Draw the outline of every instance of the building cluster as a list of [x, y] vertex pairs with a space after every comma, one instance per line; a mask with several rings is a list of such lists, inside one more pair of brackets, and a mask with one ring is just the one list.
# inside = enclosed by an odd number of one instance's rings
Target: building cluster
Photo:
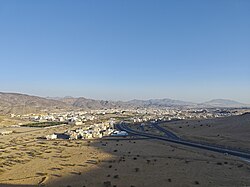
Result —
[[[62, 122], [66, 128], [63, 134], [67, 139], [84, 139], [101, 138], [104, 136], [115, 135], [122, 136], [127, 134], [117, 131], [115, 132], [114, 126], [114, 122], [118, 123], [122, 121], [132, 123], [142, 123], [146, 122], [167, 121], [173, 120], [192, 119], [204, 119], [221, 117], [225, 117], [235, 115], [240, 115], [245, 110], [227, 109], [205, 109], [183, 108], [139, 108], [135, 109], [102, 109], [98, 110], [78, 111], [65, 111], [57, 113], [30, 114], [24, 115], [17, 115], [11, 114], [11, 117], [18, 117], [34, 122]], [[47, 135], [45, 139], [55, 139], [60, 138], [57, 134]], [[7, 134], [10, 132], [0, 132], [0, 135]], [[56, 126], [47, 126], [53, 128]]]
[[79, 112], [69, 111], [71, 112], [53, 113], [49, 113], [45, 115], [41, 114], [40, 115], [34, 114], [22, 115], [21, 118], [29, 120], [35, 122], [48, 122], [46, 121], [55, 122], [68, 122], [72, 124], [79, 124], [79, 125], [87, 121], [92, 121], [96, 119], [96, 116], [97, 115], [86, 112]]
[[[67, 130], [60, 136], [63, 137], [66, 139], [74, 140], [79, 139], [92, 139], [101, 138], [104, 136], [110, 136], [115, 131], [114, 128], [114, 124], [111, 120], [111, 122], [101, 123], [90, 125], [89, 127], [81, 128], [77, 128], [73, 130]], [[45, 136], [47, 137], [45, 138], [49, 140], [59, 138], [57, 134], [53, 133], [55, 134]]]
[[97, 124], [91, 125], [88, 127], [88, 129], [79, 128], [75, 130], [69, 130], [64, 133], [69, 136], [69, 139], [85, 139], [102, 138], [104, 136], [108, 136], [114, 131], [114, 127], [112, 123], [99, 123], [101, 124]]
[[209, 118], [224, 117], [233, 115], [237, 115], [241, 114], [240, 111], [231, 110], [225, 109], [204, 109], [172, 108], [142, 108], [140, 109], [104, 109], [100, 110], [80, 111], [72, 111], [56, 113], [51, 113], [36, 115], [38, 114], [29, 114], [20, 116], [20, 115], [16, 116], [13, 114], [11, 114], [11, 117], [20, 117], [20, 118], [35, 122], [66, 122], [69, 124], [77, 125], [81, 125], [87, 122], [97, 121], [104, 116], [112, 114], [118, 117], [126, 116], [130, 116], [131, 122], [144, 122], [149, 121], [154, 119], [161, 120], [185, 119], [204, 119]]
[[139, 115], [136, 115], [130, 119], [132, 122], [136, 123], [140, 123], [150, 121], [156, 121], [161, 120], [168, 121], [173, 120], [194, 119], [207, 119], [211, 118], [224, 117], [242, 114], [237, 111], [234, 111], [222, 109], [147, 109], [143, 110], [138, 110], [135, 112]]

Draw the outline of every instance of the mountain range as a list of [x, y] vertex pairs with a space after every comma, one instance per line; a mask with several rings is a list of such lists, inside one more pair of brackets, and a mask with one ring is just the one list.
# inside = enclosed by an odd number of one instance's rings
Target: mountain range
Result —
[[110, 101], [89, 99], [82, 97], [77, 98], [71, 97], [63, 97], [65, 98], [55, 97], [54, 98], [48, 97], [46, 98], [17, 93], [6, 93], [0, 92], [0, 114], [6, 114], [13, 113], [18, 114], [33, 113], [38, 112], [44, 110], [51, 111], [67, 109], [87, 109], [85, 110], [94, 109], [119, 108], [160, 108], [173, 107], [206, 108], [237, 108], [250, 107], [250, 105], [241, 103], [236, 101], [223, 99], [217, 99], [202, 103], [196, 103], [177, 100], [169, 99], [159, 99], [141, 100], [119, 101]]

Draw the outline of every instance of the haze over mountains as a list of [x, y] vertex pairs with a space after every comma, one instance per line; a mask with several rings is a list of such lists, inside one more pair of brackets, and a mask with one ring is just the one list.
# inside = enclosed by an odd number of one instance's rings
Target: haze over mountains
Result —
[[82, 97], [77, 98], [71, 97], [66, 97], [62, 98], [58, 97], [54, 98], [46, 98], [17, 93], [6, 93], [0, 92], [0, 113], [3, 114], [13, 113], [22, 114], [36, 112], [43, 110], [47, 110], [51, 111], [61, 109], [94, 109], [117, 108], [141, 108], [145, 107], [150, 108], [150, 107], [155, 108], [159, 107], [163, 108], [166, 107], [180, 107], [203, 108], [235, 108], [250, 107], [250, 105], [237, 102], [237, 101], [222, 99], [217, 99], [202, 103], [196, 103], [177, 100], [169, 99], [159, 99], [141, 100], [121, 101], [109, 101], [89, 99]]

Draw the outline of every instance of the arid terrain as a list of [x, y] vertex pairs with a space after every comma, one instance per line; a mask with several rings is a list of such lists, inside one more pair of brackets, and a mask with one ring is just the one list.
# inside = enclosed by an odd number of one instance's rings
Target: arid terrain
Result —
[[24, 124], [28, 122], [28, 120], [26, 120], [19, 118], [12, 118], [8, 115], [0, 115], [0, 128], [8, 128], [14, 125]]
[[[55, 131], [54, 129], [28, 128], [21, 127], [14, 129], [17, 132], [10, 135], [1, 136], [0, 143], [0, 187], [35, 186], [41, 186], [76, 187], [80, 186], [93, 187], [111, 186], [115, 187], [172, 186], [250, 186], [250, 180], [249, 175], [250, 171], [250, 163], [235, 157], [218, 153], [183, 146], [151, 139], [137, 140], [121, 138], [122, 139], [76, 140], [56, 140], [48, 141], [37, 138]], [[196, 136], [207, 137], [209, 141], [213, 133], [220, 134], [219, 139], [230, 145], [242, 145], [242, 147], [247, 148], [248, 140], [246, 135], [249, 129], [249, 114], [230, 118], [201, 121], [188, 121], [187, 124], [180, 121], [167, 124], [170, 128], [181, 134], [186, 137], [190, 136], [192, 130]], [[217, 128], [213, 131], [203, 132], [202, 128], [208, 129], [207, 124], [211, 125], [210, 129]], [[231, 133], [232, 141], [227, 138], [223, 139], [226, 133]], [[243, 124], [239, 126], [241, 135], [237, 135], [238, 133], [235, 123]], [[65, 127], [57, 127], [58, 132], [63, 132]], [[224, 127], [216, 126], [216, 122]], [[184, 127], [183, 124], [192, 126]], [[199, 125], [201, 122], [205, 127]], [[190, 130], [182, 131], [185, 128]]]
[[249, 137], [250, 133], [250, 113], [247, 113], [240, 116], [233, 116], [224, 118], [220, 118], [201, 120], [182, 120], [174, 122], [170, 122], [162, 125], [162, 127], [166, 127], [182, 137], [186, 139], [190, 139], [191, 140], [204, 142], [217, 144], [219, 145], [228, 146], [241, 149], [250, 150], [250, 141]]
[[218, 108], [233, 108], [250, 107], [249, 105], [230, 100], [220, 99], [212, 100], [207, 102], [201, 103], [193, 103], [184, 101], [169, 99], [161, 99], [139, 100], [121, 101], [112, 101], [102, 100], [88, 99], [84, 97], [74, 98], [75, 97], [51, 98], [47, 98], [17, 93], [10, 93], [0, 92], [0, 114], [11, 114], [9, 113], [20, 114], [35, 113], [53, 111], [62, 111], [72, 109], [76, 110], [81, 109], [85, 110], [119, 108], [155, 108], [178, 107], [193, 107]]
[[250, 0], [84, 0], [0, 0], [0, 182], [0, 187], [197, 187], [250, 187], [250, 18]]

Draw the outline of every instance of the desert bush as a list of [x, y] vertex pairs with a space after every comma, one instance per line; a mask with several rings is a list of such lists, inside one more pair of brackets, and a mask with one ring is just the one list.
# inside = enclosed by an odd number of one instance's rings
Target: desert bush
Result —
[[199, 185], [199, 181], [197, 181], [193, 182], [197, 185]]

